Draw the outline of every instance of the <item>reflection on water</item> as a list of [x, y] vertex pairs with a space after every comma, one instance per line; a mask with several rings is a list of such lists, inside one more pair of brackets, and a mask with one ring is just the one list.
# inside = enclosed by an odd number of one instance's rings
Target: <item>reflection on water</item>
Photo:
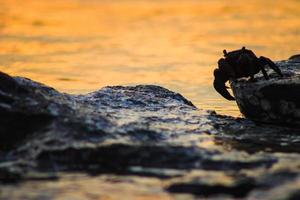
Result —
[[[1, 197], [12, 199], [38, 199], [42, 200], [51, 199], [64, 200], [68, 199], [77, 200], [151, 200], [157, 199], [162, 200], [170, 200], [174, 199], [171, 195], [165, 192], [162, 188], [163, 182], [156, 178], [148, 178], [129, 176], [125, 176], [105, 175], [93, 177], [76, 174], [60, 174], [61, 176], [60, 181], [44, 181], [42, 185], [40, 181], [28, 181], [23, 183], [21, 188], [13, 185], [7, 185], [1, 186]], [[188, 198], [183, 198], [188, 200], [193, 199], [192, 197]], [[120, 199], [120, 193], [122, 196]]]
[[281, 1], [277, 0], [271, 0], [261, 1], [257, 0], [243, 1], [233, 0], [229, 2], [224, 0], [194, 0], [184, 1], [174, 0], [156, 1], [118, 0], [114, 1], [102, 0], [56, 0], [50, 1], [30, 0], [24, 1], [0, 0], [0, 69], [11, 74], [25, 76], [52, 86], [62, 91], [74, 93], [81, 93], [95, 90], [107, 85], [157, 84], [179, 92], [192, 101], [200, 108], [209, 109], [214, 109], [221, 113], [235, 115], [239, 115], [236, 105], [221, 98], [212, 88], [212, 72], [224, 48], [231, 49], [239, 48], [244, 45], [254, 50], [260, 55], [264, 55], [276, 60], [285, 59], [294, 54], [299, 53], [300, 39], [300, 1], [294, 0]]

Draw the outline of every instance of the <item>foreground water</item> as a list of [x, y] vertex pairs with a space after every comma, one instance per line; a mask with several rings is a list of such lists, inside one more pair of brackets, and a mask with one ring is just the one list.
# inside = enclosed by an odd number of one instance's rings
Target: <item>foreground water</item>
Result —
[[235, 103], [225, 101], [213, 90], [211, 83], [213, 79], [212, 72], [224, 48], [231, 49], [240, 48], [243, 44], [261, 54], [276, 60], [281, 60], [299, 52], [300, 40], [300, 2], [296, 0], [277, 1], [271, 0], [262, 1], [252, 0], [246, 2], [234, 0], [230, 1], [211, 0], [199, 1], [194, 0], [184, 1], [171, 0], [161, 1], [136, 1], [132, 0], [118, 1], [92, 0], [84, 1], [72, 0], [48, 1], [30, 0], [24, 1], [0, 0], [0, 70], [16, 75], [22, 75], [42, 82], [52, 86], [61, 91], [73, 93], [86, 93], [108, 85], [121, 85], [154, 84], [163, 86], [180, 93], [195, 103], [196, 107], [215, 110], [220, 113], [238, 116], [239, 113]]

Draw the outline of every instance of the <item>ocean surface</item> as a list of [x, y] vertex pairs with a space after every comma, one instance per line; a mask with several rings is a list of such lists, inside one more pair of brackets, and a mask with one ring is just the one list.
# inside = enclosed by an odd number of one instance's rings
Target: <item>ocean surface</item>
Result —
[[28, 0], [24, 1], [10, 0], [0, 0], [0, 70], [13, 75], [24, 76], [52, 86], [60, 91], [77, 94], [90, 92], [108, 85], [126, 85], [149, 84], [159, 85], [180, 93], [195, 104], [198, 108], [215, 110], [219, 113], [228, 115], [241, 116], [235, 102], [229, 102], [216, 93], [212, 86], [213, 77], [212, 73], [218, 60], [222, 55], [222, 49], [233, 50], [245, 46], [253, 50], [259, 55], [264, 55], [275, 61], [285, 59], [294, 54], [300, 53], [300, 0], [294, 0], [253, 0], [243, 1], [233, 0], [229, 1], [221, 0], [189, 0], [185, 1], [173, 0], [156, 1], [144, 0], [43, 0]]

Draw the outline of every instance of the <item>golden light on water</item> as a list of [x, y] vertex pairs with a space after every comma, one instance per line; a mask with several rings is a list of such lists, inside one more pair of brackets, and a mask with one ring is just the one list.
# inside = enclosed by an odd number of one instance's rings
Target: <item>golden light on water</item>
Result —
[[287, 59], [290, 55], [299, 53], [300, 39], [300, 1], [295, 0], [277, 1], [271, 0], [261, 1], [257, 0], [241, 1], [234, 0], [230, 1], [212, 0], [197, 1], [193, 0], [186, 1], [172, 0], [159, 1], [137, 0], [116, 1], [100, 0], [62, 0], [50, 1], [30, 0], [22, 1], [0, 0], [0, 70], [14, 75], [25, 76], [44, 83], [64, 92], [79, 93], [86, 93], [108, 85], [157, 84], [181, 93], [200, 108], [216, 110], [224, 114], [238, 115], [238, 110], [235, 103], [226, 101], [215, 92], [211, 85], [213, 79], [212, 72], [224, 48], [229, 50], [239, 48], [244, 45], [252, 49], [259, 55], [264, 55], [275, 60]]

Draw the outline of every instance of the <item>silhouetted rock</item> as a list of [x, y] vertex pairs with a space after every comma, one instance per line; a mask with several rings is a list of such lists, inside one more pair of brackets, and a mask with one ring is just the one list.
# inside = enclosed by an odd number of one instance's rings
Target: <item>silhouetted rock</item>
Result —
[[300, 127], [300, 63], [295, 60], [299, 57], [295, 56], [287, 61], [277, 62], [277, 63], [285, 77], [281, 78], [277, 77], [270, 69], [269, 73], [274, 77], [269, 80], [264, 80], [261, 74], [256, 77], [255, 82], [245, 79], [241, 79], [231, 82], [231, 86], [238, 105], [244, 116], [255, 121], [268, 123], [292, 125]]
[[292, 56], [288, 59], [294, 61], [295, 62], [296, 61], [300, 61], [300, 54], [297, 54]]
[[[191, 198], [203, 197], [224, 199], [241, 198], [271, 199], [270, 192], [280, 192], [284, 197], [292, 194], [297, 197], [299, 191], [292, 186], [300, 181], [300, 154], [300, 131], [296, 129], [266, 125], [258, 126], [250, 120], [219, 115], [212, 111], [199, 110], [189, 101], [179, 94], [158, 86], [146, 85], [127, 87], [118, 86], [105, 88], [85, 95], [72, 95], [59, 92], [49, 87], [22, 77], [11, 77], [1, 72], [0, 77], [0, 163], [0, 199], [29, 199], [62, 197], [64, 193], [59, 191], [76, 189], [77, 194], [81, 192], [83, 196], [92, 191], [85, 190], [91, 186], [103, 193], [109, 187], [116, 188], [119, 182], [121, 187], [130, 185], [126, 190], [144, 189], [150, 196], [159, 192], [173, 196], [184, 193], [192, 194]], [[93, 198], [100, 198], [101, 194], [95, 194]], [[76, 178], [79, 174], [85, 178]], [[35, 183], [41, 181], [48, 184]]]

